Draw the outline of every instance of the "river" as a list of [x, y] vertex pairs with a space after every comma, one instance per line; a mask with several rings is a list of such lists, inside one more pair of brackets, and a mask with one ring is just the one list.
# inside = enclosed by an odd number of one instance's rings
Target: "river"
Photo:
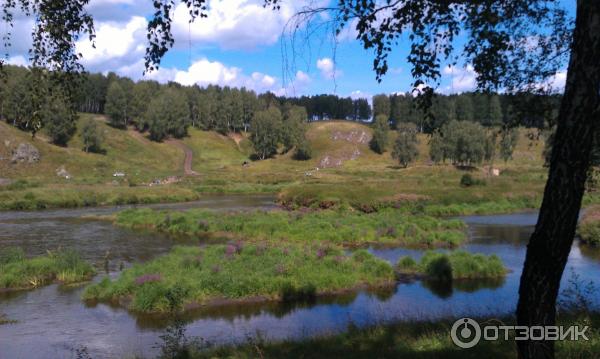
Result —
[[[345, 330], [350, 324], [365, 325], [392, 321], [433, 319], [451, 316], [494, 316], [512, 313], [516, 304], [519, 279], [527, 241], [537, 217], [536, 213], [461, 217], [468, 224], [469, 240], [462, 248], [472, 252], [499, 255], [511, 272], [502, 280], [454, 283], [451, 287], [441, 287], [419, 281], [396, 284], [394, 288], [319, 298], [316, 302], [287, 305], [276, 303], [248, 304], [197, 310], [184, 315], [188, 335], [201, 338], [213, 344], [240, 342], [259, 335], [265, 339], [299, 338]], [[103, 304], [88, 307], [80, 298], [83, 287], [67, 287], [52, 285], [35, 290], [0, 294], [0, 312], [17, 323], [0, 325], [0, 358], [74, 358], [76, 349], [85, 348], [93, 358], [107, 358], [140, 356], [151, 357], [158, 352], [155, 345], [169, 323], [169, 319], [150, 316], [135, 315], [124, 309]], [[0, 246], [22, 246], [29, 255], [43, 254], [47, 249], [74, 248], [103, 271], [105, 256], [109, 258], [108, 275], [117, 276], [119, 267], [150, 259], [168, 251], [174, 244], [188, 244], [189, 240], [170, 238], [162, 234], [139, 232], [116, 227], [108, 222], [86, 219], [81, 216], [110, 214], [129, 206], [44, 211], [38, 212], [0, 212]], [[196, 202], [145, 206], [174, 209], [205, 208], [224, 210], [274, 209], [274, 196], [212, 196]], [[572, 249], [563, 280], [563, 287], [567, 287], [575, 274], [584, 282], [597, 282], [600, 277], [600, 250], [581, 245], [576, 241]], [[421, 256], [423, 251], [402, 249], [370, 248], [374, 254], [393, 263], [402, 255]], [[598, 298], [589, 298], [598, 305]]]

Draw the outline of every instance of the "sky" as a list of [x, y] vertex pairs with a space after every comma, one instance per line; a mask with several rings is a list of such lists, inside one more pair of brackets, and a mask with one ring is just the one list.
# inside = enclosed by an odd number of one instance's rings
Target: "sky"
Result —
[[[308, 2], [328, 0], [284, 0], [279, 11], [262, 7], [263, 0], [209, 0], [208, 18], [198, 18], [190, 25], [186, 5], [179, 4], [174, 13], [172, 29], [175, 37], [175, 45], [164, 58], [159, 70], [143, 77], [147, 22], [152, 13], [152, 0], [91, 0], [87, 8], [95, 19], [96, 45], [95, 50], [86, 38], [77, 42], [77, 51], [83, 55], [82, 63], [89, 72], [112, 72], [138, 80], [144, 78], [162, 82], [175, 81], [185, 85], [197, 84], [203, 86], [211, 84], [250, 88], [260, 93], [268, 91], [287, 96], [311, 95], [324, 93], [367, 98], [379, 93], [405, 92], [411, 90], [410, 68], [407, 63], [408, 43], [403, 41], [394, 49], [389, 59], [390, 68], [380, 84], [376, 81], [373, 69], [373, 51], [363, 49], [350, 28], [335, 37], [330, 31], [319, 31], [305, 43], [301, 35], [292, 48], [289, 36], [282, 36], [288, 22], [296, 12]], [[12, 45], [9, 49], [9, 63], [27, 66], [28, 50], [31, 44], [32, 19], [17, 15], [12, 33]], [[469, 64], [458, 66], [448, 66], [443, 69], [443, 76], [437, 91], [443, 93], [459, 93], [475, 89], [475, 73]], [[558, 87], [564, 86], [565, 72], [561, 71], [553, 79]], [[0, 26], [0, 32], [5, 34], [6, 24]], [[7, 51], [0, 45], [3, 54]]]

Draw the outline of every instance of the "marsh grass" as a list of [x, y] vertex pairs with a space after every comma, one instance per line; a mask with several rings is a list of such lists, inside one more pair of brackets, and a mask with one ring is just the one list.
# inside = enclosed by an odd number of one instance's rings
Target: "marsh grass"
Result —
[[502, 277], [506, 274], [507, 270], [500, 259], [495, 255], [486, 256], [482, 254], [474, 254], [464, 251], [459, 250], [446, 253], [428, 251], [423, 255], [418, 263], [410, 257], [406, 256], [399, 259], [396, 267], [400, 273], [409, 274], [418, 274], [423, 275], [426, 279], [442, 281], [451, 281], [454, 279], [478, 279]]
[[87, 300], [114, 301], [129, 301], [129, 308], [135, 311], [148, 312], [166, 312], [183, 309], [188, 305], [198, 305], [241, 300], [280, 300], [285, 301], [310, 300], [316, 295], [350, 289], [364, 285], [378, 286], [392, 283], [394, 279], [393, 270], [389, 264], [365, 251], [356, 256], [347, 255], [340, 247], [321, 246], [250, 244], [233, 243], [226, 245], [211, 245], [204, 247], [176, 247], [168, 254], [144, 264], [137, 264], [123, 272], [119, 278], [113, 281], [106, 278], [99, 283], [88, 286], [82, 297]]
[[174, 234], [196, 235], [217, 234], [228, 234], [236, 237], [253, 240], [283, 241], [303, 243], [332, 243], [347, 246], [363, 246], [371, 244], [401, 245], [411, 247], [454, 247], [460, 244], [466, 239], [465, 226], [462, 221], [456, 220], [439, 219], [423, 215], [412, 216], [394, 209], [388, 209], [369, 214], [345, 210], [331, 210], [303, 212], [299, 211], [240, 212], [223, 214], [205, 210], [173, 211], [157, 211], [149, 209], [132, 209], [117, 213], [116, 224], [133, 228], [150, 228]]
[[59, 282], [64, 284], [68, 284], [80, 282], [88, 280], [94, 275], [95, 271], [91, 265], [81, 259], [76, 252], [68, 250], [48, 251], [47, 255], [27, 259], [22, 250], [18, 248], [7, 248], [0, 251], [0, 289], [8, 290], [25, 289], [34, 288], [54, 282]]

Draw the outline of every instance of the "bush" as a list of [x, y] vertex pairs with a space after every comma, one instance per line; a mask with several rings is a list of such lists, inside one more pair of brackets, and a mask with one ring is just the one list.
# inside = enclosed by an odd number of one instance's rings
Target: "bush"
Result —
[[452, 266], [449, 259], [446, 255], [442, 255], [438, 256], [435, 256], [428, 260], [424, 261], [424, 274], [429, 278], [434, 280], [443, 281], [451, 281], [453, 278], [453, 273]]
[[596, 246], [600, 245], [600, 220], [597, 218], [600, 218], [597, 207], [593, 207], [588, 209], [587, 209], [583, 218], [577, 228], [577, 233], [580, 239], [585, 243]]
[[312, 150], [308, 141], [306, 140], [302, 140], [298, 145], [294, 154], [294, 159], [299, 160], [308, 160], [312, 158]]
[[418, 273], [429, 279], [440, 281], [450, 281], [454, 279], [497, 278], [502, 276], [507, 272], [500, 259], [494, 255], [487, 256], [480, 254], [474, 254], [464, 251], [457, 251], [446, 253], [427, 251], [423, 256], [418, 264], [409, 257], [404, 257], [400, 259], [397, 265], [397, 269], [401, 272], [406, 273]]
[[374, 122], [373, 127], [374, 127], [371, 141], [369, 143], [370, 148], [376, 153], [381, 154], [386, 151], [388, 143], [388, 132], [389, 128], [388, 121], [388, 117], [385, 115], [377, 115]]
[[418, 155], [418, 151], [417, 147], [418, 141], [416, 134], [416, 129], [414, 125], [410, 126], [409, 124], [401, 124], [398, 130], [398, 136], [394, 144], [392, 155], [392, 157], [398, 161], [401, 166], [406, 168], [408, 164], [414, 161]]
[[103, 152], [101, 147], [104, 140], [104, 135], [101, 130], [99, 130], [95, 120], [89, 119], [84, 122], [82, 129], [81, 134], [82, 141], [84, 145], [84, 152], [90, 152], [99, 153]]
[[469, 174], [467, 173], [462, 176], [460, 181], [460, 185], [464, 187], [467, 187], [479, 185], [484, 185], [486, 184], [485, 180], [474, 178]]
[[417, 263], [412, 257], [408, 256], [404, 256], [399, 259], [397, 266], [400, 270], [408, 272], [411, 271], [416, 270], [417, 266]]

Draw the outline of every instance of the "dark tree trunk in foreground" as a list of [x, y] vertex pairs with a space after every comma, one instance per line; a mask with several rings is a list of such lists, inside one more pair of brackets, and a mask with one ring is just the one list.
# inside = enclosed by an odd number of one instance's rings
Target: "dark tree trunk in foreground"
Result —
[[[518, 325], [554, 325], [556, 312], [555, 306], [559, 290], [560, 282], [572, 245], [584, 190], [592, 145], [593, 132], [597, 130], [600, 113], [600, 0], [578, 0], [577, 5], [576, 22], [565, 90], [561, 105], [547, 182], [537, 224], [528, 244], [523, 273], [521, 277], [517, 315]], [[517, 343], [520, 358], [554, 358], [554, 346], [552, 341], [522, 341]]]

